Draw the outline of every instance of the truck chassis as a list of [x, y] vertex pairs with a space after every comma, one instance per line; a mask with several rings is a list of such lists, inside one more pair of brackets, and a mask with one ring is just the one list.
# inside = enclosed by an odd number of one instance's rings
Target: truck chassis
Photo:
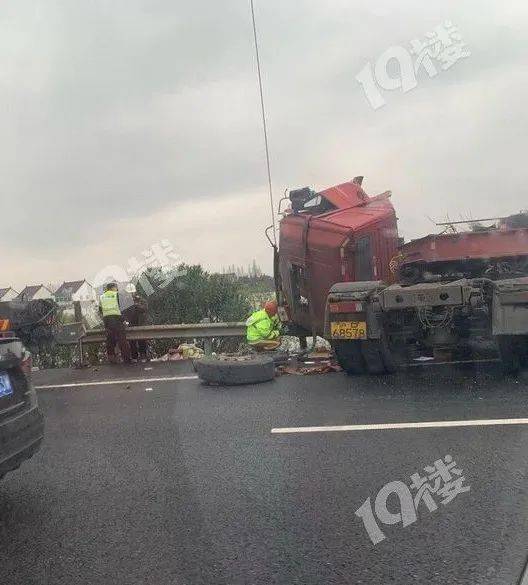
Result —
[[327, 300], [325, 319], [325, 337], [330, 340], [340, 364], [350, 374], [381, 374], [395, 371], [398, 367], [425, 360], [445, 361], [485, 359], [498, 356], [506, 372], [515, 373], [528, 363], [528, 277], [498, 280], [483, 278], [466, 278], [448, 282], [386, 285], [379, 281], [338, 283], [331, 288]]

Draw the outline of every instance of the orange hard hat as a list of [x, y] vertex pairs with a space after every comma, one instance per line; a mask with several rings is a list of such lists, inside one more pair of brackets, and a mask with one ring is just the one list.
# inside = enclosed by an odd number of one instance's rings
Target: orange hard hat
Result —
[[269, 300], [271, 301], [267, 301], [264, 305], [264, 308], [267, 314], [271, 317], [276, 315], [278, 310], [278, 305], [276, 300]]

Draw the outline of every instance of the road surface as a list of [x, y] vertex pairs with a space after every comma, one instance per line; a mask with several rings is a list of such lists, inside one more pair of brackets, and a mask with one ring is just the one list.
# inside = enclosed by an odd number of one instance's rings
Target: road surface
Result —
[[[516, 584], [528, 553], [528, 425], [500, 422], [528, 416], [527, 376], [505, 379], [491, 366], [474, 369], [425, 368], [384, 378], [352, 378], [339, 373], [322, 376], [288, 376], [254, 387], [213, 388], [200, 385], [188, 363], [174, 363], [80, 371], [39, 372], [34, 376], [47, 422], [46, 442], [39, 454], [0, 483], [0, 571], [5, 585], [189, 585], [419, 583]], [[470, 488], [443, 506], [435, 492], [438, 509], [430, 511], [423, 500], [417, 504], [417, 520], [406, 526], [377, 523], [385, 538], [374, 545], [356, 512], [370, 496], [372, 505], [383, 486], [397, 480], [409, 486], [410, 476], [450, 454]], [[490, 426], [425, 427], [418, 424], [402, 428], [362, 429], [354, 425], [495, 420]], [[388, 512], [398, 513], [398, 499], [394, 493], [387, 500]], [[312, 427], [344, 426], [348, 429], [329, 432]]]

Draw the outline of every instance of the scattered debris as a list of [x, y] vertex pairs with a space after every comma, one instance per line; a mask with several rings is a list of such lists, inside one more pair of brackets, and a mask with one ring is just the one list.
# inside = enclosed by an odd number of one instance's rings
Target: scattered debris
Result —
[[283, 365], [277, 367], [277, 374], [280, 375], [288, 374], [293, 375], [311, 375], [331, 373], [340, 371], [343, 369], [338, 365], [329, 361], [327, 362], [320, 362], [316, 364], [312, 364], [308, 365], [302, 362], [298, 362], [297, 364]]
[[293, 375], [308, 375], [323, 374], [342, 371], [342, 369], [336, 362], [332, 352], [324, 347], [319, 347], [314, 351], [305, 355], [301, 354], [290, 357], [286, 363], [277, 364], [277, 374], [282, 375], [286, 374]]
[[194, 344], [190, 344], [182, 344], [177, 348], [178, 354], [179, 352], [183, 359], [198, 359], [204, 356], [204, 351], [200, 348], [199, 348]]
[[160, 358], [156, 358], [151, 360], [152, 362], [167, 361], [176, 361], [188, 359], [200, 359], [204, 357], [204, 351], [200, 348], [199, 348], [194, 344], [183, 343], [185, 344], [180, 344], [177, 348], [173, 348], [169, 349], [167, 353]]
[[244, 355], [236, 354], [229, 354], [213, 354], [215, 358], [222, 361], [239, 361], [237, 362], [252, 360], [257, 354], [248, 354]]
[[231, 362], [240, 363], [253, 361], [257, 357], [273, 359], [275, 366], [277, 375], [282, 375], [286, 374], [295, 375], [305, 375], [322, 374], [341, 371], [342, 369], [336, 362], [333, 353], [324, 346], [319, 345], [316, 350], [306, 355], [297, 353], [291, 354], [287, 351], [281, 351], [279, 350], [255, 353], [254, 351], [245, 352], [243, 349], [235, 353], [225, 353], [213, 354], [211, 357], [221, 362]]

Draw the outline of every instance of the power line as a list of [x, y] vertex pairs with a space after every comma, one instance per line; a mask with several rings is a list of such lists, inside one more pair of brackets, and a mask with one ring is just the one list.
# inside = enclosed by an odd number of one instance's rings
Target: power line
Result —
[[255, 14], [254, 5], [254, 1], [250, 0], [251, 11], [254, 37], [255, 50], [258, 78], [261, 105], [263, 129], [265, 148], [268, 181], [271, 213], [273, 229], [273, 238], [275, 245], [277, 244], [276, 235], [276, 230], [272, 182], [268, 139], [266, 115], [262, 81], [260, 61], [258, 41]]

